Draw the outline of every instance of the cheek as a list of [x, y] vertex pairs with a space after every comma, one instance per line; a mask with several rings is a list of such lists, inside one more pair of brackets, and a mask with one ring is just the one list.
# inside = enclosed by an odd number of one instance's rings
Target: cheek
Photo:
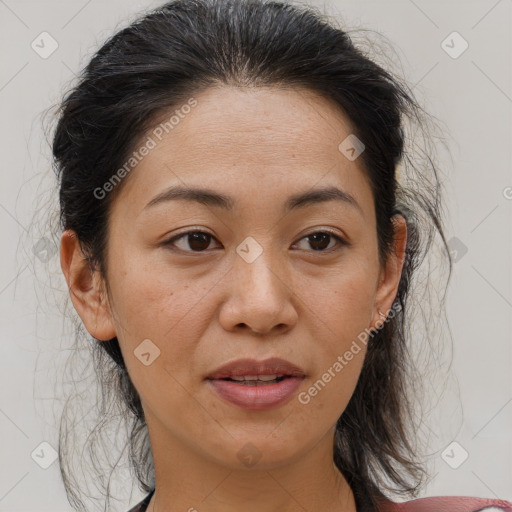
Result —
[[152, 338], [165, 345], [175, 332], [185, 329], [197, 328], [197, 322], [190, 322], [188, 318], [197, 316], [197, 312], [207, 304], [207, 299], [203, 298], [211, 287], [208, 279], [202, 280], [190, 279], [189, 275], [169, 266], [149, 263], [140, 255], [127, 253], [115, 261], [109, 280], [117, 320], [122, 330], [125, 326], [129, 338]]
[[375, 286], [376, 274], [371, 262], [354, 257], [344, 261], [337, 269], [333, 269], [318, 280], [309, 280], [302, 285], [304, 299], [308, 306], [308, 311], [324, 323], [333, 333], [337, 333], [343, 340], [348, 336], [355, 336], [369, 326], [372, 314], [375, 297]]
[[[135, 257], [124, 261], [116, 260], [110, 279], [115, 324], [121, 349], [130, 377], [142, 400], [152, 411], [165, 410], [171, 411], [179, 417], [190, 410], [190, 393], [194, 393], [194, 382], [190, 369], [197, 367], [199, 362], [198, 342], [204, 329], [208, 316], [206, 299], [202, 299], [210, 288], [205, 285], [191, 285], [189, 279], [185, 279], [176, 271], [164, 273], [155, 266], [140, 264]], [[163, 391], [155, 394], [155, 390]]]
[[315, 372], [303, 394], [299, 398], [299, 402], [307, 413], [320, 419], [325, 428], [335, 423], [346, 407], [357, 384], [365, 357], [374, 299], [376, 272], [371, 259], [365, 259], [362, 254], [344, 260], [343, 264], [316, 280], [306, 280], [301, 282], [302, 293], [307, 306], [304, 310], [304, 314], [310, 317], [309, 327], [314, 346]]
[[[161, 386], [169, 391], [168, 397], [175, 397], [174, 401], [178, 402], [183, 391], [178, 383], [190, 383], [190, 367], [195, 367], [199, 364], [198, 341], [201, 337], [211, 312], [208, 306], [208, 291], [213, 284], [198, 282], [192, 285], [190, 280], [183, 277], [185, 273], [143, 264], [135, 258], [117, 259], [109, 279], [117, 337], [129, 372], [144, 401], [151, 400], [151, 391]], [[147, 362], [152, 361], [149, 366], [145, 366], [144, 356]], [[182, 399], [189, 399], [188, 395]]]

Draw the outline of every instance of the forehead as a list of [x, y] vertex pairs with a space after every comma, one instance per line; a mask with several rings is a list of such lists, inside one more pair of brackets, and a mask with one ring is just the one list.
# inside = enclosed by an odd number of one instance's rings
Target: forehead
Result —
[[206, 150], [211, 152], [212, 156], [228, 157], [227, 152], [234, 156], [234, 149], [239, 158], [256, 158], [260, 161], [266, 158], [272, 163], [272, 157], [276, 155], [310, 159], [329, 156], [338, 157], [338, 143], [353, 131], [351, 123], [346, 115], [336, 103], [306, 89], [258, 87], [249, 88], [233, 87], [209, 88], [196, 97], [197, 105], [179, 124], [172, 132], [177, 136], [173, 142], [177, 145], [193, 138], [196, 152], [189, 154], [193, 157]]
[[251, 198], [254, 194], [263, 195], [268, 201], [279, 200], [285, 190], [286, 195], [319, 185], [324, 186], [333, 185], [346, 190], [362, 204], [371, 199], [361, 157], [352, 162], [340, 151], [339, 144], [353, 133], [352, 122], [335, 102], [306, 89], [276, 88], [245, 88], [224, 86], [216, 88], [212, 87], [194, 96], [195, 106], [186, 110], [179, 116], [175, 116], [171, 127], [169, 120], [180, 108], [179, 104], [163, 115], [144, 136], [154, 139], [154, 146], [135, 168], [122, 194], [131, 196], [130, 204], [140, 210], [159, 192], [172, 185], [196, 186], [200, 185], [219, 190], [231, 196]]

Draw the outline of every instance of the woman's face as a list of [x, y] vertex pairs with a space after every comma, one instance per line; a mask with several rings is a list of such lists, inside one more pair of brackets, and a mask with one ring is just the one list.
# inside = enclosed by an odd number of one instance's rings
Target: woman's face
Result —
[[[99, 298], [104, 291], [96, 274], [87, 287], [83, 278], [72, 283], [73, 301], [89, 332], [100, 340], [117, 336], [131, 378], [140, 395], [153, 445], [179, 447], [233, 469], [248, 466], [247, 455], [255, 457], [260, 468], [277, 467], [306, 453], [330, 432], [347, 405], [357, 383], [366, 350], [364, 333], [379, 324], [378, 309], [387, 313], [396, 295], [403, 257], [405, 225], [397, 222], [397, 250], [386, 268], [379, 268], [373, 196], [362, 169], [362, 158], [341, 143], [353, 132], [350, 121], [335, 105], [307, 90], [250, 89], [223, 87], [198, 93], [193, 107], [183, 109], [172, 127], [151, 129], [141, 141], [151, 148], [129, 175], [112, 207], [108, 232], [107, 271], [109, 305]], [[304, 376], [290, 395], [279, 403], [262, 406], [245, 397], [245, 406], [235, 404], [222, 397], [207, 377], [223, 365], [244, 357], [260, 361], [273, 357], [283, 358], [303, 370]], [[204, 189], [227, 198], [227, 204], [219, 200], [193, 200], [169, 193], [173, 188]], [[352, 202], [332, 193], [294, 201], [298, 196], [329, 188], [341, 190]], [[72, 250], [66, 233], [63, 237], [62, 261], [67, 277]], [[233, 383], [242, 393], [254, 392], [254, 386]], [[185, 235], [191, 231], [203, 232], [195, 237]]]

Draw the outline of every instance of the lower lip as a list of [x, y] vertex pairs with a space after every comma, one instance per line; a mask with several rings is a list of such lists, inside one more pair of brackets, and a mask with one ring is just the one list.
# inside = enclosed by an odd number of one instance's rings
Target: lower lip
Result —
[[252, 410], [263, 410], [273, 408], [283, 404], [291, 398], [304, 378], [292, 377], [283, 379], [279, 382], [271, 384], [245, 385], [231, 381], [216, 379], [209, 379], [208, 381], [213, 388], [222, 398], [231, 403], [245, 409]]

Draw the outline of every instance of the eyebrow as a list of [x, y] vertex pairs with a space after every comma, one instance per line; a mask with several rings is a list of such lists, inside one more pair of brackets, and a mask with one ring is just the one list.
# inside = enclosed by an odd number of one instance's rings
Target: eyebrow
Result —
[[[228, 210], [233, 210], [235, 203], [233, 198], [213, 190], [205, 188], [198, 188], [186, 186], [172, 186], [163, 192], [155, 196], [144, 208], [145, 209], [166, 202], [173, 200], [180, 200], [193, 201], [208, 206], [213, 206]], [[321, 188], [313, 189], [308, 191], [290, 196], [285, 202], [284, 209], [287, 212], [323, 202], [335, 200], [353, 207], [364, 217], [363, 210], [352, 195], [345, 191], [333, 186], [328, 186]]]

